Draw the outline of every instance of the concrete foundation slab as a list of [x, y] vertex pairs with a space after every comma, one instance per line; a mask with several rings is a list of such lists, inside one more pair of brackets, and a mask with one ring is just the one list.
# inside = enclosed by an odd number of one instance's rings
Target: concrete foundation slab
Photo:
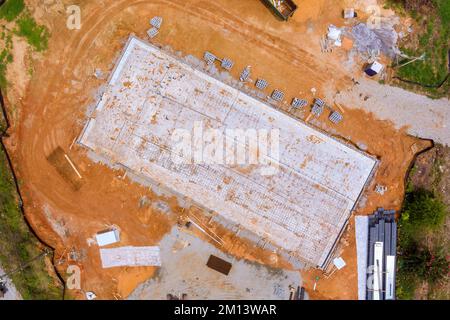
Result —
[[[132, 36], [111, 76], [107, 87], [92, 117], [87, 123], [79, 141], [82, 145], [139, 175], [171, 189], [191, 199], [203, 207], [215, 211], [229, 220], [246, 228], [252, 232], [313, 266], [324, 266], [364, 187], [371, 176], [376, 165], [376, 160], [295, 119], [183, 62], [155, 47]], [[277, 150], [273, 153], [259, 153], [258, 164], [240, 165], [217, 162], [190, 162], [185, 155], [179, 156], [180, 142], [173, 140], [181, 130], [194, 133], [194, 137], [190, 142], [194, 147], [205, 142], [194, 139], [198, 123], [202, 123], [202, 130], [214, 129], [220, 135], [215, 138], [233, 142], [251, 155], [253, 151], [252, 137], [229, 136], [229, 129], [252, 130], [278, 133]], [[278, 169], [274, 174], [267, 174], [268, 167]], [[231, 149], [226, 144], [224, 151]]]

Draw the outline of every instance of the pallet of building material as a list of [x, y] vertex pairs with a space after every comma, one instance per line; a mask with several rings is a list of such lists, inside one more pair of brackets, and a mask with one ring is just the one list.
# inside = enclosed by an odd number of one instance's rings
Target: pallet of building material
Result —
[[104, 249], [100, 249], [100, 255], [103, 268], [124, 267], [154, 266], [161, 266], [160, 248], [155, 246], [151, 246], [137, 247], [128, 246], [126, 247], [121, 247]]
[[147, 31], [147, 36], [148, 34], [149, 38], [154, 38], [159, 32], [160, 31], [156, 28], [154, 27], [152, 28]]
[[206, 51], [204, 54], [204, 58], [205, 62], [209, 65], [213, 64], [216, 61], [217, 57], [215, 55], [210, 52]]
[[329, 117], [329, 119], [332, 123], [336, 124], [340, 123], [343, 119], [343, 117], [339, 112], [335, 111], [333, 111]]
[[250, 75], [250, 68], [248, 65], [242, 72], [240, 76], [240, 81], [243, 82], [247, 81], [249, 79]]
[[154, 17], [150, 20], [150, 25], [154, 27], [155, 28], [160, 29], [160, 28], [162, 24], [163, 18], [161, 17], [156, 16]]
[[308, 105], [308, 101], [303, 99], [295, 98], [292, 101], [291, 106], [294, 108], [302, 108]]
[[314, 102], [315, 104], [321, 107], [324, 107], [325, 105], [325, 101], [319, 98], [316, 98]]
[[272, 99], [276, 101], [282, 101], [284, 97], [284, 92], [281, 91], [277, 89], [275, 90], [274, 90], [271, 96]]
[[234, 63], [231, 59], [225, 58], [222, 61], [221, 66], [223, 66], [221, 67], [227, 70], [231, 70], [234, 65]]
[[313, 115], [317, 116], [318, 117], [323, 113], [324, 109], [324, 107], [317, 104], [314, 104], [311, 111]]
[[268, 86], [268, 82], [266, 80], [262, 79], [258, 79], [255, 84], [255, 85], [259, 90], [263, 90], [267, 88]]

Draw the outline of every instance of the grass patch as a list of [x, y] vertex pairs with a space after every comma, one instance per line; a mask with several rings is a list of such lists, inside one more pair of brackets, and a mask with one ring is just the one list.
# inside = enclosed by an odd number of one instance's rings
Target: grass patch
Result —
[[48, 46], [49, 33], [46, 27], [41, 25], [38, 25], [29, 12], [25, 7], [23, 0], [7, 0], [0, 8], [0, 20], [3, 19], [13, 23], [14, 28], [12, 30], [4, 24], [1, 25], [0, 36], [0, 55], [0, 88], [7, 88], [7, 82], [6, 73], [8, 64], [14, 60], [10, 53], [12, 50], [12, 35], [15, 34], [26, 39], [29, 45], [31, 45], [36, 51], [41, 52], [46, 50]]
[[398, 299], [413, 299], [415, 291], [418, 285], [425, 282], [430, 286], [435, 285], [447, 277], [449, 270], [449, 263], [447, 260], [446, 252], [444, 248], [438, 244], [427, 241], [433, 233], [442, 232], [447, 214], [447, 209], [444, 203], [433, 192], [422, 189], [413, 190], [407, 194], [399, 223], [397, 293]]
[[[417, 21], [418, 26], [416, 27], [419, 31], [404, 40], [400, 47], [401, 51], [412, 57], [417, 57], [425, 53], [426, 56], [424, 61], [417, 61], [397, 69], [397, 76], [403, 79], [419, 83], [423, 85], [434, 86], [439, 84], [444, 80], [448, 73], [448, 51], [450, 47], [450, 1], [446, 0], [429, 0], [426, 6], [423, 5], [423, 1], [411, 0], [389, 0], [387, 5], [398, 12], [403, 15], [406, 12]], [[439, 89], [422, 87], [401, 83], [401, 85], [409, 89], [416, 88], [424, 91], [432, 97], [438, 98], [444, 96], [448, 96], [450, 91], [450, 81], [448, 81]], [[408, 60], [403, 61], [398, 61], [400, 65]]]
[[[24, 219], [22, 212], [18, 204], [18, 197], [3, 145], [0, 145], [0, 263], [6, 272], [14, 270], [22, 266], [26, 266], [22, 271], [15, 273], [10, 276], [14, 284], [24, 299], [32, 300], [62, 299], [62, 286], [49, 275], [43, 256], [26, 265], [29, 261], [43, 253], [45, 248], [32, 233]], [[2, 127], [6, 126], [2, 123]]]
[[16, 34], [23, 37], [27, 39], [28, 43], [32, 46], [38, 51], [43, 51], [47, 49], [48, 45], [48, 41], [49, 33], [46, 27], [38, 25], [34, 19], [28, 14], [27, 14], [17, 19], [17, 25]]
[[12, 39], [11, 35], [4, 32], [3, 34], [2, 32], [1, 40], [3, 41], [4, 45], [3, 49], [0, 53], [0, 88], [5, 88], [7, 84], [7, 83], [6, 75], [7, 65], [13, 61], [13, 57], [11, 53], [10, 54], [12, 47]]
[[1, 6], [0, 7], [0, 19], [4, 19], [9, 22], [13, 21], [24, 9], [25, 7], [24, 0], [8, 0]]

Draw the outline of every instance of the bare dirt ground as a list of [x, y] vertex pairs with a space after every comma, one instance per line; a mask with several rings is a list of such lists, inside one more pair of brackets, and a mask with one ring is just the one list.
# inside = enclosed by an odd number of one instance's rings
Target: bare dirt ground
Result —
[[[26, 81], [23, 93], [14, 84], [8, 89], [7, 96], [12, 125], [6, 144], [11, 155], [21, 184], [26, 216], [36, 232], [45, 242], [56, 248], [55, 265], [64, 278], [68, 263], [79, 265], [82, 271], [82, 289], [71, 293], [82, 300], [86, 291], [93, 291], [102, 299], [124, 299], [141, 283], [153, 275], [156, 268], [126, 268], [102, 269], [97, 245], [90, 246], [87, 240], [107, 226], [116, 225], [121, 229], [121, 245], [156, 245], [171, 229], [183, 211], [174, 197], [159, 196], [150, 190], [121, 177], [123, 173], [92, 162], [86, 157], [86, 151], [75, 146], [69, 147], [80, 132], [84, 123], [87, 106], [95, 102], [95, 92], [105, 82], [92, 77], [96, 67], [109, 72], [128, 35], [132, 33], [145, 38], [149, 18], [158, 15], [164, 18], [163, 27], [155, 41], [174, 50], [201, 58], [205, 50], [234, 59], [235, 65], [232, 73], [235, 78], [246, 65], [252, 65], [253, 74], [262, 76], [277, 87], [284, 90], [287, 97], [300, 96], [312, 99], [311, 88], [316, 88], [319, 96], [331, 91], [339, 91], [352, 86], [352, 76], [339, 64], [343, 53], [336, 52], [325, 55], [320, 54], [319, 39], [330, 23], [338, 24], [344, 1], [321, 0], [305, 2], [292, 21], [286, 24], [278, 21], [259, 1], [219, 0], [214, 2], [198, 0], [155, 0], [75, 1], [82, 9], [82, 30], [67, 30], [66, 17], [61, 1], [46, 1], [29, 0], [28, 3], [38, 21], [47, 25], [51, 32], [48, 50], [43, 57], [35, 56], [33, 76]], [[404, 191], [404, 177], [414, 154], [429, 144], [407, 135], [405, 128], [398, 130], [388, 121], [381, 121], [365, 111], [345, 107], [344, 123], [331, 126], [325, 115], [314, 123], [333, 134], [360, 146], [381, 160], [373, 183], [367, 191], [356, 214], [369, 214], [377, 207], [400, 209]], [[356, 249], [352, 222], [343, 238], [340, 252], [348, 264], [345, 268], [326, 280], [318, 269], [301, 273], [312, 299], [357, 299]], [[225, 241], [220, 249], [238, 258], [244, 258], [277, 267], [289, 268], [283, 261], [216, 225], [209, 225]], [[76, 190], [47, 158], [59, 147], [68, 154], [82, 175], [83, 184]], [[153, 207], [142, 207], [138, 204], [144, 196], [153, 201], [165, 202], [173, 213], [168, 215]], [[376, 183], [386, 185], [389, 189], [383, 197], [372, 191]], [[312, 291], [315, 275], [321, 276], [316, 292]], [[66, 255], [73, 249], [78, 255], [70, 260]], [[198, 232], [198, 237], [215, 244], [207, 237]], [[21, 76], [27, 79], [27, 70], [22, 70]], [[303, 118], [309, 114], [298, 114]]]

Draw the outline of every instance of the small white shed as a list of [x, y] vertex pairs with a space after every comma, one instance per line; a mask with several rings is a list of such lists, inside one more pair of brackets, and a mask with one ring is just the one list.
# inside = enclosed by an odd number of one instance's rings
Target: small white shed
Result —
[[372, 76], [373, 76], [380, 73], [383, 70], [384, 66], [380, 63], [376, 61], [366, 67], [365, 72], [367, 75]]
[[112, 230], [101, 232], [96, 234], [96, 239], [97, 243], [100, 247], [112, 244], [117, 243], [120, 241], [120, 235], [118, 230], [116, 228]]

